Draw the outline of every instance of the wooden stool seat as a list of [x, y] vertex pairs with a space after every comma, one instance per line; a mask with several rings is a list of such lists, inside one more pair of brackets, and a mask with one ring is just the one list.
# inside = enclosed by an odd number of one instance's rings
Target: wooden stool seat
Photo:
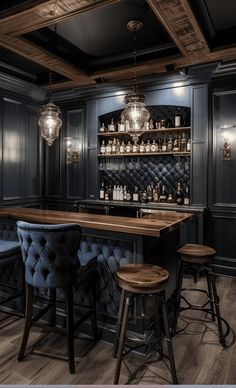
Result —
[[125, 290], [138, 293], [142, 293], [159, 292], [164, 289], [169, 278], [169, 274], [167, 270], [163, 268], [156, 265], [146, 264], [131, 264], [122, 267], [118, 269], [116, 273], [119, 286]]
[[198, 264], [210, 263], [212, 259], [216, 252], [214, 249], [208, 246], [199, 244], [186, 244], [183, 246], [176, 250], [181, 255], [181, 259], [186, 262]]
[[[215, 276], [211, 263], [216, 251], [211, 247], [199, 244], [186, 244], [176, 250], [178, 251], [180, 260], [180, 267], [178, 283], [176, 294], [176, 308], [173, 326], [173, 333], [176, 333], [177, 321], [180, 312], [191, 309], [192, 310], [200, 310], [211, 315], [213, 321], [217, 320], [219, 336], [219, 340], [223, 347], [227, 347], [225, 339], [230, 331], [228, 323], [221, 317], [219, 305], [219, 298], [216, 287]], [[194, 274], [196, 274], [196, 269], [201, 271], [206, 276], [207, 288], [182, 288], [183, 276], [185, 268], [195, 270]], [[191, 303], [186, 296], [186, 292], [200, 292], [206, 294], [206, 300], [200, 305]], [[185, 307], [180, 306], [181, 298], [185, 303]], [[222, 322], [224, 322], [226, 329], [224, 333]], [[181, 294], [185, 291], [185, 295]]]
[[[116, 335], [113, 354], [117, 359], [114, 382], [114, 384], [118, 384], [120, 375], [122, 361], [131, 350], [137, 350], [141, 346], [153, 351], [159, 352], [159, 361], [166, 357], [169, 359], [171, 375], [174, 384], [178, 383], [177, 378], [169, 324], [165, 296], [165, 292], [169, 278], [169, 274], [167, 270], [156, 265], [146, 264], [129, 264], [118, 269], [116, 273], [116, 277], [121, 290], [121, 295], [116, 330]], [[128, 321], [136, 322], [142, 320], [152, 321], [153, 326], [153, 334], [152, 338], [148, 337], [140, 338], [140, 336], [130, 338], [127, 332]], [[168, 355], [163, 354], [163, 340], [166, 340]], [[147, 314], [145, 306], [146, 302], [151, 303], [152, 308]], [[137, 367], [135, 373], [130, 373], [129, 383], [140, 367]], [[138, 304], [142, 306], [140, 314]], [[134, 309], [134, 301], [137, 302]]]

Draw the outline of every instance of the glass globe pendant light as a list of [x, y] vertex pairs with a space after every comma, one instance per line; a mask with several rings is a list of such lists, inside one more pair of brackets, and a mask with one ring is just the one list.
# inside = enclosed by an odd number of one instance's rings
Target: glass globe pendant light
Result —
[[133, 92], [126, 95], [124, 101], [126, 105], [125, 109], [121, 114], [121, 120], [125, 123], [127, 132], [131, 135], [134, 141], [138, 141], [138, 137], [145, 131], [145, 123], [149, 120], [150, 116], [149, 112], [145, 106], [145, 97], [142, 93], [137, 93], [136, 66], [136, 32], [140, 30], [143, 26], [142, 22], [136, 20], [132, 20], [127, 24], [127, 28], [134, 33], [134, 81]]
[[48, 102], [44, 105], [42, 106], [41, 111], [41, 115], [38, 121], [38, 124], [40, 129], [41, 135], [46, 141], [49, 146], [53, 145], [54, 140], [58, 138], [60, 129], [62, 125], [62, 122], [59, 116], [61, 112], [60, 111], [59, 107], [54, 104], [52, 100], [52, 93], [51, 89], [52, 79], [51, 74], [50, 72], [49, 93]]

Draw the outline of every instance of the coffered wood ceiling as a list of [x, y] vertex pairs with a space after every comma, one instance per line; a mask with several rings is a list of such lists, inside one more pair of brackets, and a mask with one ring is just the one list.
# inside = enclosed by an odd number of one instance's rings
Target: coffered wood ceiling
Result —
[[[126, 28], [126, 24], [132, 17], [141, 19], [144, 23], [144, 28], [137, 36], [137, 60], [136, 69], [137, 77], [158, 74], [168, 71], [198, 64], [219, 61], [230, 61], [236, 59], [236, 45], [227, 29], [229, 18], [227, 11], [227, 1], [231, 12], [236, 9], [236, 1], [225, 0], [222, 5], [225, 14], [220, 19], [221, 8], [218, 1], [212, 4], [212, 0], [89, 0], [43, 0], [7, 1], [3, 0], [0, 5], [0, 67], [13, 71], [20, 67], [19, 75], [27, 79], [27, 74], [31, 73], [31, 79], [40, 86], [47, 85], [49, 70], [53, 73], [53, 88], [64, 89], [109, 82], [132, 79], [134, 75], [133, 62], [133, 36]], [[230, 32], [234, 30], [235, 26], [230, 18]], [[213, 7], [217, 3], [217, 10]]]

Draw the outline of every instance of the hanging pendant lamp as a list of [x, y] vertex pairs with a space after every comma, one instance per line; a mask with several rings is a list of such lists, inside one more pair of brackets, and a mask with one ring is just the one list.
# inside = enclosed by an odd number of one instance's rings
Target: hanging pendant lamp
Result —
[[53, 103], [52, 96], [52, 92], [51, 87], [52, 81], [51, 72], [50, 75], [49, 87], [48, 96], [48, 102], [44, 105], [42, 106], [41, 111], [41, 115], [38, 121], [38, 123], [40, 130], [41, 135], [46, 141], [49, 146], [51, 146], [55, 140], [59, 137], [59, 132], [62, 125], [62, 122], [59, 115], [61, 114], [59, 107]]
[[137, 93], [136, 60], [136, 32], [140, 30], [144, 26], [142, 22], [135, 20], [131, 20], [127, 25], [128, 29], [133, 32], [134, 38], [134, 79], [133, 92], [126, 95], [124, 101], [126, 105], [125, 110], [121, 114], [121, 119], [125, 124], [126, 130], [132, 137], [134, 141], [138, 141], [138, 137], [145, 131], [145, 123], [149, 120], [150, 116], [149, 112], [145, 106], [145, 97], [142, 93]]

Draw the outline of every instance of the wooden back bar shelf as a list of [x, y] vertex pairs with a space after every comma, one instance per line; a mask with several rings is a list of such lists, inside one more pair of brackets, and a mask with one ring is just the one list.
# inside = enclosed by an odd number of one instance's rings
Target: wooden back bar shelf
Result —
[[[174, 127], [172, 128], [164, 128], [148, 130], [144, 130], [140, 136], [151, 134], [159, 134], [177, 132], [189, 132], [191, 129], [191, 127]], [[117, 132], [107, 132], [103, 133], [99, 132], [98, 135], [100, 137], [104, 137], [129, 136], [133, 136], [127, 131], [123, 131]]]
[[120, 153], [102, 154], [98, 154], [98, 157], [106, 158], [115, 157], [128, 157], [126, 156], [135, 157], [151, 156], [166, 155], [172, 155], [177, 157], [180, 156], [190, 156], [191, 153], [189, 152], [154, 152], [156, 153], [148, 152], [142, 153], [138, 152], [140, 153]]

